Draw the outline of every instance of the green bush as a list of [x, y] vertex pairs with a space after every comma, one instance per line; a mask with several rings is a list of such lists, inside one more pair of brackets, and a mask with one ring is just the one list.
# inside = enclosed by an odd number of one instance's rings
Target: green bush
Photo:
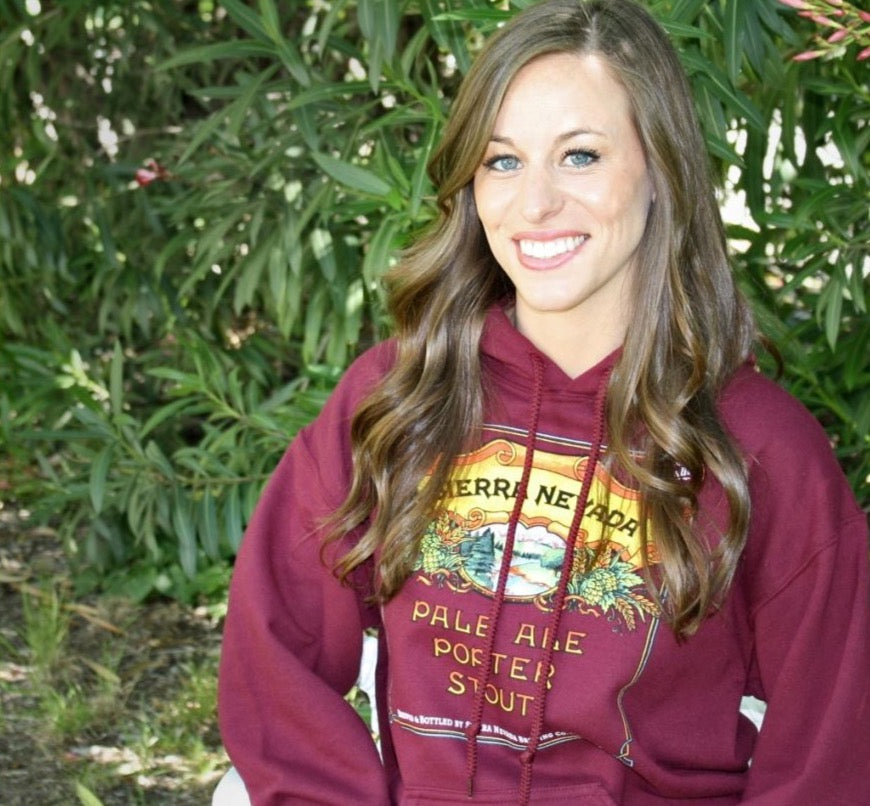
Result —
[[[82, 587], [101, 585], [143, 597], [156, 590], [189, 599], [223, 590], [227, 567], [261, 487], [293, 433], [316, 413], [343, 368], [360, 350], [387, 332], [379, 279], [398, 251], [433, 215], [425, 165], [458, 82], [487, 31], [528, 2], [368, 0], [257, 1], [97, 0], [0, 0], [0, 433], [6, 487], [39, 518], [57, 527], [76, 563]], [[660, 0], [648, 4], [675, 38], [690, 75], [728, 210], [737, 199], [746, 213], [730, 223], [736, 268], [766, 333], [786, 358], [785, 383], [823, 420], [862, 503], [870, 507], [870, 322], [868, 318], [868, 92], [856, 54], [869, 43], [870, 27], [847, 2], [833, 21], [847, 32], [828, 42], [832, 29], [771, 0]], [[790, 59], [810, 47], [817, 56], [804, 62]]]

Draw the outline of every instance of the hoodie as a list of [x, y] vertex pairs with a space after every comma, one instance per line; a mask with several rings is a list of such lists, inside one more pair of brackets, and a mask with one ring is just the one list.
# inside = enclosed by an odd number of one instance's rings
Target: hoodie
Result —
[[[572, 380], [518, 332], [499, 308], [489, 314], [481, 345], [486, 394], [486, 423], [478, 444], [457, 459], [438, 514], [421, 537], [417, 566], [399, 593], [381, 608], [367, 604], [372, 568], [361, 567], [354, 586], [341, 585], [320, 558], [323, 519], [344, 500], [351, 474], [349, 426], [355, 408], [392, 364], [395, 346], [386, 341], [354, 362], [317, 419], [295, 438], [263, 493], [239, 551], [230, 592], [219, 680], [219, 714], [224, 743], [257, 806], [297, 803], [354, 804], [580, 803], [598, 806], [722, 805], [787, 806], [870, 803], [870, 742], [867, 526], [820, 426], [798, 402], [747, 364], [736, 373], [721, 395], [720, 415], [747, 458], [752, 504], [748, 540], [727, 598], [692, 637], [680, 643], [664, 621], [644, 581], [639, 541], [637, 492], [616, 480], [598, 459], [605, 447], [602, 394], [618, 352]], [[378, 629], [380, 746], [374, 745], [368, 728], [343, 698], [358, 674], [363, 630]], [[723, 490], [712, 476], [703, 482], [698, 519], [703, 538], [714, 544], [728, 514]], [[741, 698], [750, 694], [769, 704], [760, 732], [740, 711]], [[342, 553], [360, 536], [352, 532], [335, 550]]]

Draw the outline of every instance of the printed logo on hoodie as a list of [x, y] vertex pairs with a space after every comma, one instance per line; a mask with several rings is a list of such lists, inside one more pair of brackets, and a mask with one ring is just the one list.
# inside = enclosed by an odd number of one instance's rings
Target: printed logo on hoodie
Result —
[[[424, 533], [416, 572], [433, 583], [449, 586], [458, 593], [475, 590], [491, 597], [502, 564], [507, 530], [521, 475], [526, 447], [500, 438], [460, 457], [443, 496], [444, 508]], [[569, 611], [606, 616], [628, 631], [635, 630], [639, 622], [658, 615], [658, 607], [648, 595], [641, 570], [637, 493], [614, 480], [601, 465], [597, 467], [587, 502], [568, 584], [566, 606]], [[550, 612], [565, 558], [565, 544], [588, 458], [537, 450], [535, 454], [527, 499], [518, 521], [505, 596], [507, 601], [526, 601], [545, 612]]]

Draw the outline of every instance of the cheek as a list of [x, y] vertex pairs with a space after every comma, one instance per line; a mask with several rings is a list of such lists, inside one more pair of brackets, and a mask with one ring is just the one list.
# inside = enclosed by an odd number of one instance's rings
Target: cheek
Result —
[[505, 221], [512, 198], [510, 183], [488, 176], [477, 175], [473, 182], [473, 194], [478, 217], [487, 232], [493, 230]]
[[595, 194], [587, 196], [590, 207], [596, 211], [599, 223], [614, 226], [633, 226], [637, 218], [646, 218], [652, 198], [649, 182], [643, 177], [639, 179], [636, 175], [624, 174], [616, 177], [604, 187], [597, 188]]
[[487, 228], [492, 215], [492, 203], [491, 194], [487, 192], [486, 184], [483, 180], [475, 179], [473, 187], [474, 200], [478, 216], [485, 229]]

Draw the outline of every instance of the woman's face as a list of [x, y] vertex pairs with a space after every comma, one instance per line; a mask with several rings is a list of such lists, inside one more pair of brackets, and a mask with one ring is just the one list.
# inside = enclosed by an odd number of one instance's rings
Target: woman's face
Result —
[[537, 58], [519, 71], [508, 89], [483, 160], [474, 177], [474, 199], [492, 254], [516, 287], [516, 319], [518, 328], [546, 352], [546, 340], [561, 332], [598, 348], [602, 356], [621, 344], [629, 318], [632, 277], [653, 194], [643, 150], [631, 118], [627, 92], [611, 76], [602, 59], [594, 55], [553, 54]]

